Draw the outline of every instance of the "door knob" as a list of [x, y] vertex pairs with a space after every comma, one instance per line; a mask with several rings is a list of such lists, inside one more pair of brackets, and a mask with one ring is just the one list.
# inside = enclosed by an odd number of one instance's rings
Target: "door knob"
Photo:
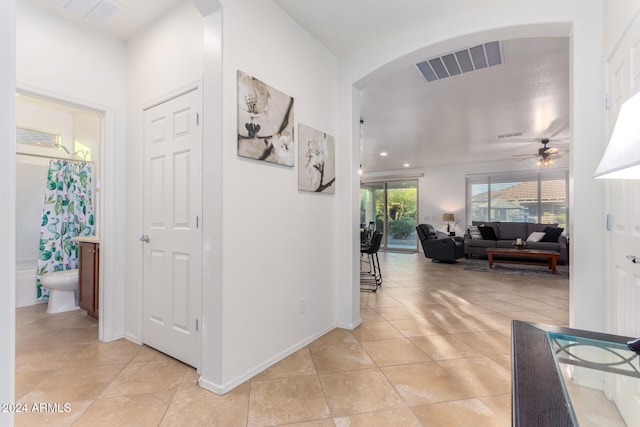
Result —
[[640, 259], [639, 259], [633, 255], [627, 255], [626, 258], [631, 260], [632, 263], [636, 263], [640, 262]]
[[149, 236], [145, 234], [140, 237], [140, 241], [142, 242], [149, 243]]

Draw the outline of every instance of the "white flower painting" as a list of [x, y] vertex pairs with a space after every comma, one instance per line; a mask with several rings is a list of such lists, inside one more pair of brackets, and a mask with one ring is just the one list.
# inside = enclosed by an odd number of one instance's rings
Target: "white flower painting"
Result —
[[239, 70], [237, 74], [238, 82], [238, 155], [288, 166], [294, 166], [294, 135], [293, 114], [294, 98]]
[[305, 191], [329, 193], [335, 193], [335, 138], [327, 133], [314, 129], [299, 122], [298, 127], [299, 152], [298, 173], [298, 189]]

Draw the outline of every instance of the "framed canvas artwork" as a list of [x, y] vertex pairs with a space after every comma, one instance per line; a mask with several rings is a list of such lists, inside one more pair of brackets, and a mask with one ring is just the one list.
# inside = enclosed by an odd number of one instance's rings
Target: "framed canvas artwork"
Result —
[[237, 74], [238, 84], [238, 155], [250, 158], [288, 166], [294, 166], [294, 132], [293, 117], [294, 98], [239, 70]]
[[335, 194], [335, 138], [325, 132], [320, 131], [299, 122], [298, 127], [299, 152], [298, 173], [298, 190], [327, 193]]

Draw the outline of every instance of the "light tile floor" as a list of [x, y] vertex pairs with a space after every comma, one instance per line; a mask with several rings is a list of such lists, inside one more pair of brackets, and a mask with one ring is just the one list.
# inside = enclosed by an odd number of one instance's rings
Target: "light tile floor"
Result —
[[[380, 253], [384, 284], [377, 293], [361, 293], [362, 325], [353, 331], [335, 329], [222, 397], [198, 387], [196, 370], [152, 349], [122, 340], [109, 343], [97, 342], [97, 323], [82, 311], [48, 315], [44, 305], [17, 309], [16, 364], [16, 401], [27, 403], [60, 403], [60, 412], [26, 413], [16, 414], [16, 426], [260, 426], [264, 425], [333, 426], [510, 426], [510, 321], [516, 319], [568, 326], [569, 280], [501, 275], [494, 273], [464, 271], [465, 259], [454, 265], [433, 263], [421, 254]], [[71, 411], [65, 412], [63, 404], [68, 403]]]

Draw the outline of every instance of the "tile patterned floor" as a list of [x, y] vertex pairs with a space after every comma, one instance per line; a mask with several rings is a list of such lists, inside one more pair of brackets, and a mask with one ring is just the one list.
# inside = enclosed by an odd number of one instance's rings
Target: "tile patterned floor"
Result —
[[510, 426], [510, 321], [516, 319], [564, 326], [568, 324], [569, 280], [506, 276], [490, 273], [464, 271], [464, 259], [454, 265], [433, 263], [419, 254], [380, 253], [384, 281], [383, 288], [376, 293], [361, 293], [362, 325], [353, 331], [335, 329], [222, 397], [197, 387], [195, 370], [148, 347], [138, 346], [125, 340], [103, 343], [97, 341], [97, 323], [82, 311], [47, 316], [44, 305], [17, 309], [16, 400], [22, 402], [70, 403], [70, 412], [17, 414], [16, 426], [271, 426], [275, 425], [322, 426]]

